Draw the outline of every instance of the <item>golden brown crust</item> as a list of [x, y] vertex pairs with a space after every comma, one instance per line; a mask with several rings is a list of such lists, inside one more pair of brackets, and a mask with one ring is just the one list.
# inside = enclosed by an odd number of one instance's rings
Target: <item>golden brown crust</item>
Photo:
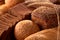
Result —
[[24, 39], [27, 40], [57, 40], [57, 31], [56, 30], [58, 29], [45, 29], [47, 30], [43, 30], [31, 35]]
[[[25, 40], [23, 39], [30, 35], [31, 34], [35, 33], [35, 32], [39, 31], [39, 29], [44, 28], [42, 29], [49, 28], [53, 27], [53, 28], [58, 25], [57, 16], [57, 14], [58, 14], [60, 17], [60, 14], [59, 14], [58, 13], [60, 13], [60, 6], [59, 7], [56, 3], [57, 1], [59, 5], [60, 1], [58, 0], [25, 0], [27, 1], [23, 0], [0, 0], [0, 34], [1, 40], [15, 40], [14, 36], [15, 37], [14, 35], [14, 29], [14, 28], [17, 22], [18, 22], [22, 20], [27, 20], [27, 21], [25, 21], [19, 24], [20, 27], [17, 28], [16, 26], [16, 29], [18, 30], [15, 30], [16, 31], [18, 31], [19, 28], [23, 28], [21, 30], [21, 32], [17, 33], [15, 35], [19, 34], [19, 33], [23, 35], [19, 35], [21, 36], [18, 35], [18, 38], [20, 40]], [[54, 40], [55, 39], [56, 40], [54, 37], [54, 39], [50, 39], [51, 38], [55, 36], [56, 37], [55, 33], [56, 31], [55, 30], [57, 29], [52, 30], [51, 29], [47, 30], [37, 33], [37, 36], [31, 36], [34, 38], [31, 39], [28, 37], [28, 40], [43, 40], [43, 39], [46, 40], [48, 39], [49, 40]], [[40, 27], [38, 28], [37, 23]], [[28, 19], [30, 20], [28, 21], [27, 19]], [[33, 20], [35, 22], [32, 22]], [[45, 37], [49, 37], [49, 39], [48, 38]], [[32, 21], [31, 20], [32, 17]], [[29, 10], [30, 9], [32, 10]], [[17, 40], [17, 37], [16, 38]]]
[[16, 26], [15, 27], [14, 33], [17, 40], [25, 40], [23, 39], [30, 35], [34, 33], [39, 31], [40, 30], [38, 26], [30, 20], [24, 20], [19, 22], [18, 22]]

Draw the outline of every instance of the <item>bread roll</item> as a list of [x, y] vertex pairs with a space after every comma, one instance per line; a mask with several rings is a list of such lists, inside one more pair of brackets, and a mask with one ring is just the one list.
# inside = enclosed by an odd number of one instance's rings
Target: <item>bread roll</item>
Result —
[[15, 27], [14, 33], [16, 38], [16, 40], [25, 40], [23, 39], [34, 33], [39, 31], [40, 30], [38, 26], [30, 20], [25, 20], [18, 22]]
[[31, 15], [33, 16], [31, 17], [33, 21], [41, 26], [42, 26], [43, 29], [50, 28], [52, 28], [58, 26], [58, 24], [57, 13], [55, 9], [55, 8], [48, 7], [44, 6], [42, 6], [38, 8], [33, 11]]

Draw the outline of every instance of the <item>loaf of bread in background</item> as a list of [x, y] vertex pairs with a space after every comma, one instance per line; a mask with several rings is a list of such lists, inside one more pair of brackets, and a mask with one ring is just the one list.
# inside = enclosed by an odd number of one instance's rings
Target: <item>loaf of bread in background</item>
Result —
[[10, 8], [16, 5], [16, 4], [24, 2], [24, 0], [4, 0], [4, 4], [0, 5], [0, 12], [1, 14], [8, 11], [9, 9]]

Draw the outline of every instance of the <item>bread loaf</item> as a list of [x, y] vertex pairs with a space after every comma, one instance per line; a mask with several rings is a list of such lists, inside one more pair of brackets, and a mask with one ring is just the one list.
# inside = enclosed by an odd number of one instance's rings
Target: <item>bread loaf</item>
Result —
[[30, 35], [34, 33], [39, 31], [40, 30], [38, 26], [30, 20], [24, 20], [19, 22], [18, 22], [15, 27], [14, 33], [16, 38], [16, 40], [23, 40]]
[[42, 6], [38, 8], [33, 11], [31, 15], [33, 16], [31, 17], [34, 22], [42, 26], [43, 29], [48, 28], [52, 28], [58, 26], [57, 14], [55, 8], [45, 7], [47, 6]]
[[[51, 29], [49, 29], [43, 30], [31, 35], [24, 39], [27, 40], [57, 40], [57, 28], [53, 29], [55, 28]], [[59, 38], [59, 40], [60, 40], [60, 39]]]

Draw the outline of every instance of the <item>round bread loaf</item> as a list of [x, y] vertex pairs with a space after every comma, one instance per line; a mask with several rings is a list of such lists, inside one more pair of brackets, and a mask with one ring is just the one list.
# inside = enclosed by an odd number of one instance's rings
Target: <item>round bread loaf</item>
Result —
[[54, 8], [43, 6], [42, 6], [38, 8], [33, 11], [31, 15], [33, 15], [31, 17], [33, 21], [41, 26], [42, 26], [43, 29], [50, 28], [52, 28], [58, 26], [57, 13], [56, 9]]
[[17, 40], [25, 40], [23, 39], [30, 35], [34, 33], [39, 31], [40, 30], [38, 26], [30, 20], [22, 20], [24, 21], [20, 21], [15, 27], [14, 33]]

